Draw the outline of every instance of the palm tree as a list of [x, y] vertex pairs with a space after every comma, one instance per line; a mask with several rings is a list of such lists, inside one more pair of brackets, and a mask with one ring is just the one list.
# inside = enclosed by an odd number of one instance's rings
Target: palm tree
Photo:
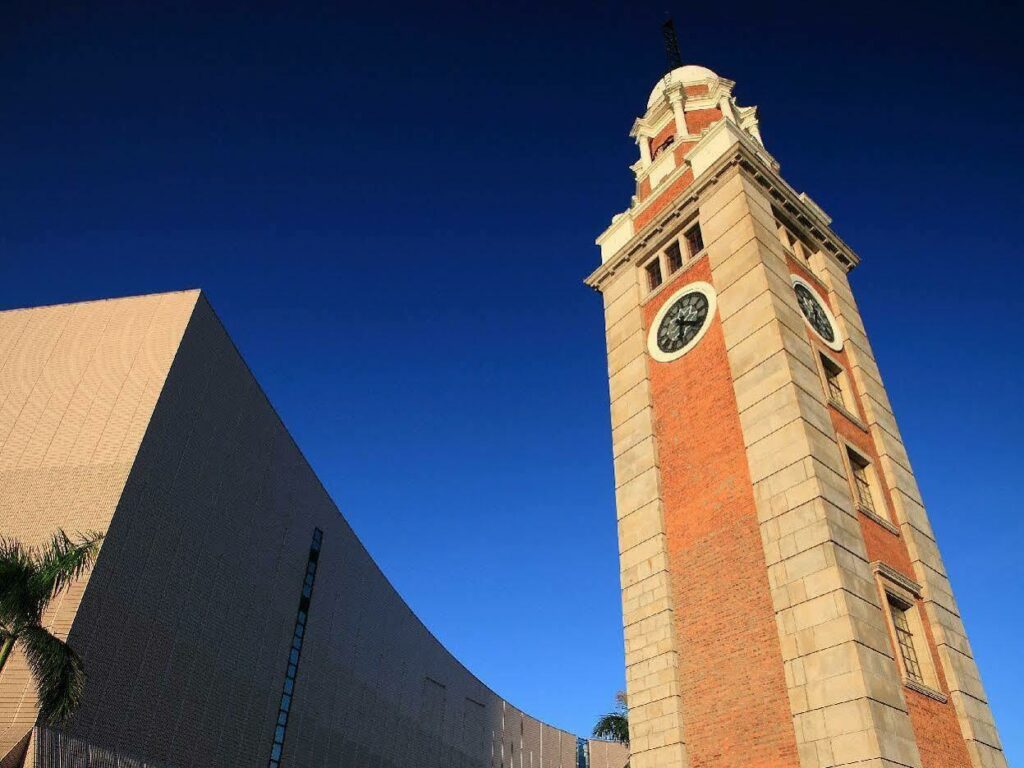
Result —
[[37, 686], [40, 720], [47, 724], [62, 724], [70, 718], [80, 703], [85, 682], [85, 674], [82, 661], [69, 645], [51, 634], [41, 623], [43, 614], [52, 600], [91, 567], [98, 555], [102, 534], [79, 534], [76, 541], [69, 538], [63, 530], [58, 530], [45, 547], [26, 547], [16, 540], [0, 537], [0, 674], [15, 645], [19, 646], [27, 660]]
[[629, 742], [628, 711], [626, 696], [624, 692], [619, 692], [616, 696], [617, 704], [615, 710], [601, 717], [594, 727], [593, 732], [594, 737], [618, 742], [628, 746]]

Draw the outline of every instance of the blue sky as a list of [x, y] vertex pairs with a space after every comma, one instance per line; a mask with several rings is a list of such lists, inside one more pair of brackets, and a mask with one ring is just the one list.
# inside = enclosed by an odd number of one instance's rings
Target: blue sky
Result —
[[[599, 298], [580, 282], [599, 262], [593, 239], [628, 202], [635, 148], [626, 135], [663, 66], [659, 29], [665, 4], [370, 5], [103, 2], [90, 9], [37, 4], [7, 5], [0, 30], [0, 308], [202, 286], [315, 469], [382, 567], [422, 619], [473, 671], [516, 704], [554, 724], [585, 732], [624, 684], [602, 318]], [[793, 186], [806, 191], [834, 217], [834, 228], [864, 259], [853, 281], [944, 555], [1012, 764], [1024, 760], [1024, 677], [1020, 492], [1022, 263], [1019, 245], [1022, 104], [1016, 36], [1020, 12], [981, 2], [953, 18], [934, 5], [869, 3], [850, 13], [821, 6], [674, 7], [685, 59], [736, 80], [740, 103], [760, 105], [765, 142]]]

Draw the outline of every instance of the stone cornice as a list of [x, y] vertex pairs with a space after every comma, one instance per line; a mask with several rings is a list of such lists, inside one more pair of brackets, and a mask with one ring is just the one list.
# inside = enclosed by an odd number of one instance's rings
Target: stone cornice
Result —
[[[820, 208], [806, 201], [765, 162], [751, 141], [749, 146], [744, 142], [738, 142], [679, 195], [676, 200], [585, 279], [587, 285], [598, 291], [615, 274], [647, 251], [647, 246], [679, 217], [691, 214], [695, 204], [730, 171], [737, 169], [763, 188], [774, 203], [805, 228], [806, 232], [820, 245], [823, 253], [835, 259], [847, 272], [859, 263], [859, 259], [846, 243], [834, 233]], [[690, 166], [685, 162], [663, 181], [667, 187]], [[633, 216], [647, 206], [642, 206], [626, 214]], [[652, 194], [645, 203], [651, 204], [656, 196]]]
[[[636, 257], [638, 253], [644, 252], [649, 242], [660, 234], [672, 222], [690, 210], [708, 188], [717, 184], [721, 177], [738, 164], [739, 154], [734, 153], [724, 157], [712, 168], [680, 194], [674, 203], [643, 229], [632, 237], [618, 252], [606, 261], [585, 279], [585, 283], [596, 290], [601, 290], [601, 286], [622, 268], [629, 265]], [[664, 180], [668, 185], [690, 167], [684, 163]], [[630, 211], [630, 215], [635, 214], [635, 210]]]
[[873, 561], [871, 564], [872, 570], [891, 582], [896, 584], [910, 593], [915, 597], [921, 597], [922, 593], [922, 587], [916, 582], [896, 570], [882, 561]]
[[666, 101], [650, 109], [644, 116], [636, 118], [629, 134], [633, 138], [643, 137], [651, 138], [659, 132], [673, 117], [673, 113]]
[[638, 139], [643, 138], [651, 140], [667, 126], [674, 118], [672, 111], [666, 107], [664, 111], [649, 121], [639, 118], [634, 124], [633, 130], [631, 131], [630, 136]]
[[742, 168], [767, 192], [773, 203], [781, 209], [804, 229], [805, 233], [820, 245], [822, 252], [833, 259], [846, 271], [850, 271], [859, 264], [860, 259], [856, 254], [831, 228], [831, 218], [812, 200], [804, 193], [799, 193], [784, 180], [777, 170], [768, 167], [755, 156], [751, 158], [743, 158], [740, 162]]
[[[650, 108], [645, 115], [635, 119], [628, 136], [635, 138], [640, 136], [653, 137], [674, 117], [667, 99]], [[687, 96], [684, 101], [684, 112], [690, 112], [718, 108], [721, 100], [722, 96], [731, 97], [731, 89], [715, 86], [707, 96]], [[742, 107], [736, 106], [737, 110], [742, 111], [748, 110], [753, 111], [757, 107]]]
[[928, 686], [908, 678], [903, 681], [906, 687], [918, 693], [922, 694], [945, 704], [948, 700], [947, 696], [940, 691], [934, 689]]

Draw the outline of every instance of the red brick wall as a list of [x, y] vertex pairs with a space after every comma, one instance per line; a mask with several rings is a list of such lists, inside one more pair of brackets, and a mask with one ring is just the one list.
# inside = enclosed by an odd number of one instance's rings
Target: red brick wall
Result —
[[681, 165], [683, 160], [690, 151], [696, 144], [696, 141], [683, 141], [681, 142], [677, 142], [673, 149], [677, 165]]
[[651, 221], [666, 207], [675, 200], [685, 188], [693, 182], [693, 174], [692, 169], [687, 169], [679, 178], [667, 187], [642, 211], [636, 217], [634, 221], [634, 231], [638, 232]]
[[[684, 710], [683, 721], [690, 768], [795, 768], [799, 765], [793, 724], [785, 684], [783, 664], [753, 494], [721, 324], [717, 317], [703, 339], [682, 358], [666, 364], [648, 360], [655, 420], [678, 639], [681, 652], [679, 676]], [[655, 313], [676, 288], [693, 280], [712, 280], [707, 258], [699, 260], [671, 282], [643, 310], [648, 328]]]
[[685, 116], [689, 134], [698, 134], [722, 118], [722, 114], [720, 110], [716, 108], [698, 110], [686, 111]]

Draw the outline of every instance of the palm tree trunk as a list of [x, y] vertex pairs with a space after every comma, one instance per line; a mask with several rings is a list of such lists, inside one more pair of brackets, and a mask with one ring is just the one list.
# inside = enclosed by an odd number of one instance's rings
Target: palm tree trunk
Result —
[[0, 650], [0, 672], [2, 672], [13, 647], [15, 640], [15, 636], [7, 636], [4, 640], [2, 647]]

